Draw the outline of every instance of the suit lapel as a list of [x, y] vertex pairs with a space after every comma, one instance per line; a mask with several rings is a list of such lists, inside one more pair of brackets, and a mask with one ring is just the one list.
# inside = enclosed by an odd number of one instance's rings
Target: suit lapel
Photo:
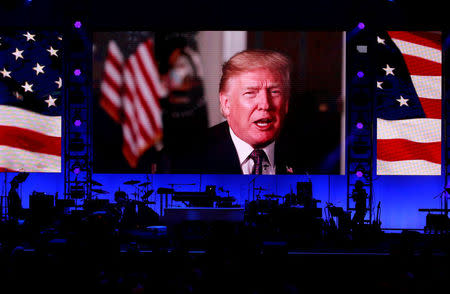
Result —
[[[227, 122], [224, 122], [213, 128], [210, 138], [209, 147], [207, 150], [207, 160], [206, 164], [208, 173], [219, 174], [242, 174], [242, 170], [240, 166], [239, 158], [231, 137], [229, 130], [229, 126]], [[276, 174], [294, 174], [293, 166], [288, 159], [282, 145], [276, 142], [275, 147], [275, 154]]]
[[281, 144], [277, 142], [276, 141], [275, 150], [275, 158], [276, 170], [276, 174], [293, 174], [295, 171], [292, 164], [287, 157], [288, 153], [284, 150], [283, 149]]
[[227, 122], [224, 122], [217, 126], [212, 134], [210, 143], [210, 147], [208, 151], [208, 160], [207, 165], [210, 173], [223, 174], [241, 174], [242, 172], [240, 165], [238, 156], [234, 145], [232, 141]]

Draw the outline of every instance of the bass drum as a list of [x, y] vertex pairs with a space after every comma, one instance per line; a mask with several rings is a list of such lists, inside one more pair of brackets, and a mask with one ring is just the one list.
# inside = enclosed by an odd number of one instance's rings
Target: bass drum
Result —
[[118, 191], [115, 192], [114, 196], [115, 202], [119, 203], [123, 203], [127, 201], [128, 199], [128, 194], [126, 192], [118, 190]]
[[286, 194], [284, 198], [285, 200], [284, 204], [287, 206], [296, 205], [299, 203], [297, 195], [293, 193], [288, 193], [290, 194]]

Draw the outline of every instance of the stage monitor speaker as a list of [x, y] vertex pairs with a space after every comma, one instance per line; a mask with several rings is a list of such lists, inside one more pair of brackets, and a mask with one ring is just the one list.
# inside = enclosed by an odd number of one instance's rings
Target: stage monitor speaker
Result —
[[109, 200], [107, 199], [89, 199], [91, 200], [87, 200], [84, 202], [84, 206], [85, 210], [90, 211], [97, 211], [106, 209], [109, 205]]
[[49, 225], [52, 221], [55, 214], [54, 201], [54, 195], [47, 195], [44, 193], [37, 192], [33, 192], [30, 196], [30, 207], [32, 219], [32, 223], [38, 226], [45, 225]]
[[426, 217], [426, 226], [431, 229], [438, 230], [448, 230], [450, 227], [450, 221], [447, 215], [443, 214], [433, 214], [429, 213]]
[[52, 195], [46, 195], [45, 193], [37, 192], [33, 192], [31, 196], [30, 197], [30, 209], [33, 211], [45, 211], [53, 208], [54, 206], [54, 196]]

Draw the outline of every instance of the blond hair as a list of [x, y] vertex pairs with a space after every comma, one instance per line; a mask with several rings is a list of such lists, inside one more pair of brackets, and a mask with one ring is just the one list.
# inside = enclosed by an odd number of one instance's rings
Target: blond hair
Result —
[[240, 52], [234, 55], [226, 62], [222, 65], [222, 75], [219, 86], [219, 93], [223, 93], [227, 91], [228, 82], [232, 77], [244, 72], [246, 72], [260, 68], [266, 68], [272, 71], [277, 71], [281, 76], [283, 80], [283, 85], [287, 94], [290, 88], [290, 82], [291, 62], [289, 58], [285, 55], [276, 51], [260, 49], [248, 49]]

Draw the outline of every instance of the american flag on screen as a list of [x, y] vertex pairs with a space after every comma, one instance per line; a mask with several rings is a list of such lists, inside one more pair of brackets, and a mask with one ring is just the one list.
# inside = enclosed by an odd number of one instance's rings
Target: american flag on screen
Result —
[[153, 40], [148, 40], [138, 45], [136, 52], [132, 54], [125, 60], [116, 42], [112, 40], [109, 44], [104, 70], [104, 74], [101, 86], [100, 104], [114, 120], [122, 125], [123, 141], [123, 153], [131, 167], [136, 167], [141, 154], [161, 140], [162, 134], [162, 114], [159, 99], [167, 95], [167, 91], [161, 83], [158, 70], [153, 53], [154, 49]]
[[61, 172], [61, 120], [63, 93], [62, 88], [62, 36], [56, 32], [34, 31], [12, 31], [8, 32], [0, 32], [0, 171], [45, 172]]
[[377, 85], [376, 94], [377, 104], [376, 108], [377, 124], [377, 175], [441, 175], [441, 101], [442, 53], [441, 36], [440, 32], [419, 32], [391, 31], [377, 36]]

